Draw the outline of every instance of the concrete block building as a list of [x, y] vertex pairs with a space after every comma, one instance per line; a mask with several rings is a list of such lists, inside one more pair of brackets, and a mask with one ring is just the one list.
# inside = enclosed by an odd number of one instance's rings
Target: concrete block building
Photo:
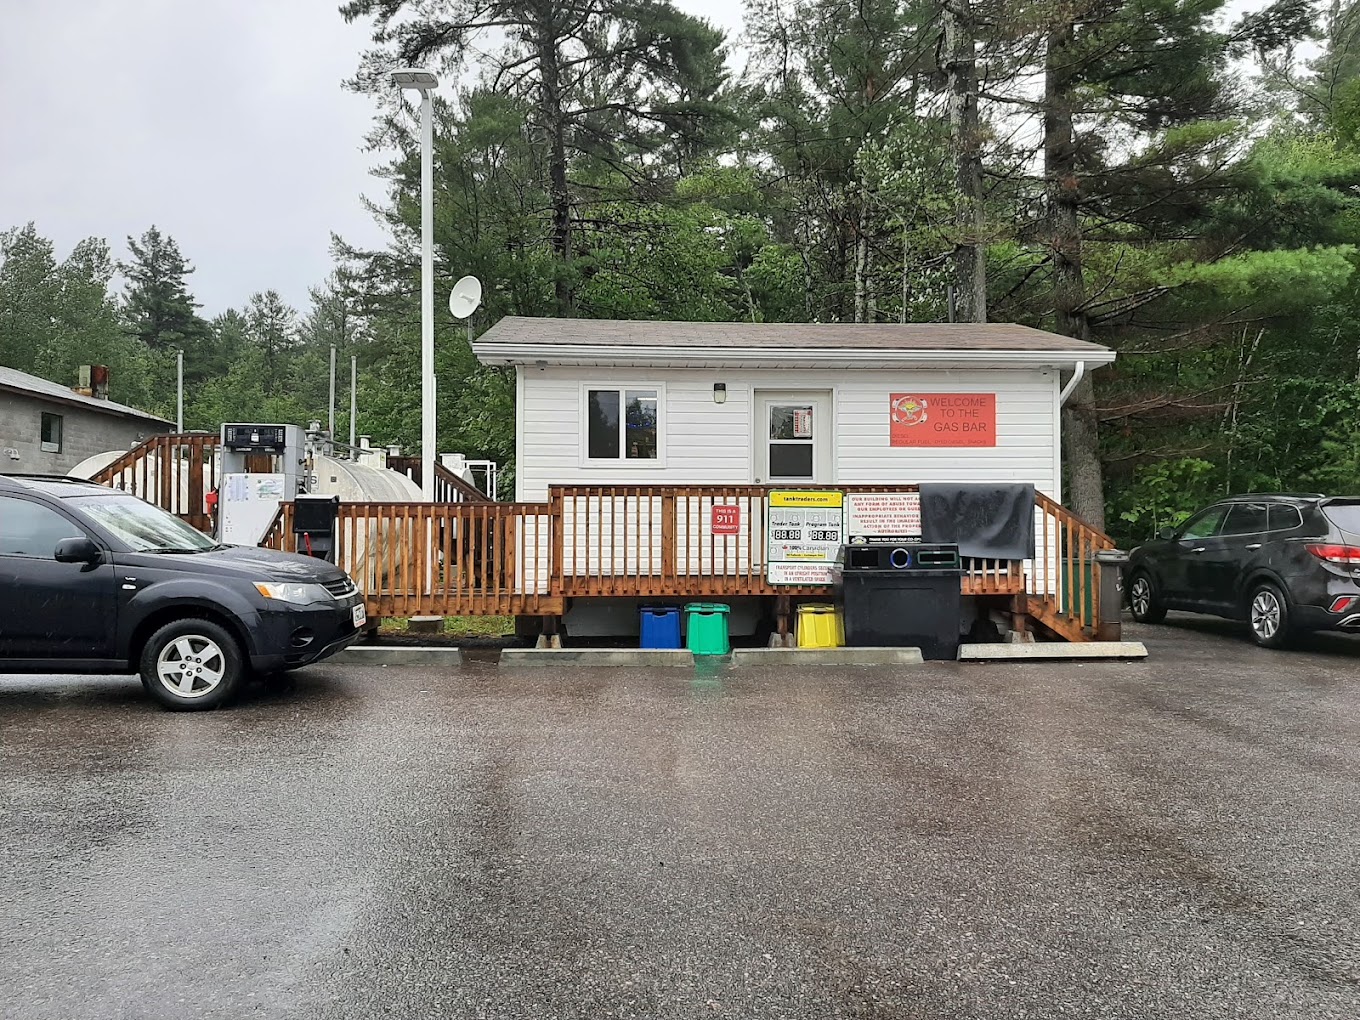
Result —
[[10, 368], [0, 367], [0, 473], [29, 473], [64, 474], [91, 455], [117, 449], [129, 449], [154, 434], [174, 432], [174, 423], [153, 414], [107, 399], [107, 385], [97, 385], [86, 393]]

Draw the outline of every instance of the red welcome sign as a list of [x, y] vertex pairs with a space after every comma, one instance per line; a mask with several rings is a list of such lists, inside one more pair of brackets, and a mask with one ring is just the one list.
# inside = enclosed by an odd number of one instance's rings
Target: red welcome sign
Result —
[[740, 505], [732, 505], [714, 504], [711, 508], [711, 534], [719, 536], [734, 536], [740, 534], [741, 510]]
[[890, 447], [996, 447], [996, 398], [994, 393], [892, 393], [890, 397]]

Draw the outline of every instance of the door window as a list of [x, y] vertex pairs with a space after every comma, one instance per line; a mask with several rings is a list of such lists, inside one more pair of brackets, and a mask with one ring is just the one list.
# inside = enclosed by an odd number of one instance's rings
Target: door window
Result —
[[56, 511], [40, 504], [12, 497], [0, 496], [0, 554], [51, 559], [59, 542], [66, 538], [85, 537], [80, 529]]
[[772, 479], [812, 480], [814, 476], [814, 408], [812, 404], [796, 403], [772, 403], [768, 405], [768, 452], [769, 474]]
[[1221, 532], [1221, 536], [1258, 535], [1267, 531], [1267, 506], [1263, 503], [1239, 503], [1231, 506]]
[[1225, 516], [1227, 507], [1218, 506], [1209, 508], [1190, 520], [1179, 536], [1181, 540], [1197, 540], [1212, 537], [1217, 534]]

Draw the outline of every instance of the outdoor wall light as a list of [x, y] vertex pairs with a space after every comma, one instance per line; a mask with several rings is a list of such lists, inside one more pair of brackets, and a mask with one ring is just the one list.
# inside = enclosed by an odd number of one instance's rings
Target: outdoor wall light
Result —
[[727, 396], [725, 383], [714, 383], [713, 390], [713, 397], [715, 404], [724, 404]]

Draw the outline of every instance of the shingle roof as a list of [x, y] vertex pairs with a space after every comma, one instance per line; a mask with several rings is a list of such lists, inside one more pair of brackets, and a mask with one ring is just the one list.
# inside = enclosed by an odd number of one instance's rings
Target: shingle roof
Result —
[[170, 425], [174, 423], [155, 415], [130, 406], [81, 394], [59, 384], [15, 369], [0, 366], [0, 389], [58, 400], [69, 405], [78, 405], [109, 414], [128, 417]]
[[1021, 325], [1001, 323], [839, 324], [809, 323], [692, 322], [542, 318], [509, 316], [478, 337], [475, 345], [525, 344], [584, 345], [631, 347], [665, 347], [821, 350], [946, 351], [954, 350], [1051, 352], [1080, 355], [1107, 352], [1109, 348]]

